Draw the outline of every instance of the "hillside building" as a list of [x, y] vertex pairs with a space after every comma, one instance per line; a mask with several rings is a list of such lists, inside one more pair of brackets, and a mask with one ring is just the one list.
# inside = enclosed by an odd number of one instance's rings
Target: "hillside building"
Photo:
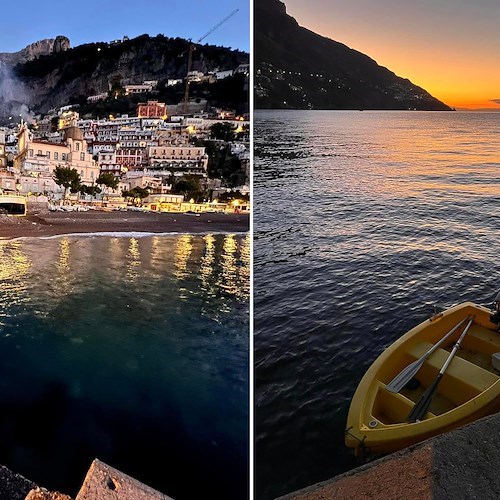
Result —
[[147, 103], [139, 103], [137, 107], [137, 116], [140, 118], [155, 118], [164, 120], [167, 119], [167, 111], [166, 104], [161, 102], [156, 101], [147, 101]]
[[61, 194], [65, 189], [55, 184], [53, 177], [56, 166], [73, 168], [77, 170], [84, 184], [92, 185], [99, 175], [99, 168], [93, 160], [91, 154], [87, 152], [87, 145], [83, 137], [82, 131], [76, 127], [69, 127], [64, 130], [64, 138], [61, 144], [38, 140], [33, 140], [27, 126], [23, 125], [20, 129], [18, 135], [18, 152], [14, 160], [14, 174], [20, 182], [20, 190], [21, 194], [36, 193]]
[[148, 170], [157, 171], [161, 176], [172, 175], [196, 175], [206, 177], [208, 164], [208, 156], [205, 151], [205, 147], [185, 146], [154, 146], [148, 148]]
[[144, 84], [133, 84], [125, 85], [125, 93], [126, 95], [131, 94], [138, 94], [152, 92], [154, 87], [150, 84], [142, 83]]

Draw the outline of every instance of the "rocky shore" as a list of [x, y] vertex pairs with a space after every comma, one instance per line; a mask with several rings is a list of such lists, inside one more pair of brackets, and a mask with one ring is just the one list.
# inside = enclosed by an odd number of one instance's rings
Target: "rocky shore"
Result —
[[249, 215], [243, 214], [204, 213], [199, 216], [180, 213], [159, 213], [124, 211], [109, 212], [99, 211], [75, 212], [57, 212], [42, 211], [35, 213], [30, 213], [24, 217], [0, 216], [0, 239], [12, 239], [22, 237], [44, 237], [67, 234], [80, 233], [113, 232], [187, 233], [230, 232], [245, 232], [249, 230]]

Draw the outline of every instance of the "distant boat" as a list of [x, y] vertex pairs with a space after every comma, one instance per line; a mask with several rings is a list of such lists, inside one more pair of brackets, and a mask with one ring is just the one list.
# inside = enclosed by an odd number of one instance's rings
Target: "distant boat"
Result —
[[353, 397], [348, 415], [345, 442], [358, 456], [394, 452], [431, 437], [453, 429], [500, 410], [500, 292], [495, 301], [495, 312], [470, 302], [457, 305], [428, 319], [405, 334], [391, 345], [375, 360], [362, 379]]
[[12, 194], [0, 194], [0, 214], [8, 215], [21, 216], [25, 216], [27, 212], [27, 202], [25, 197], [23, 196]]

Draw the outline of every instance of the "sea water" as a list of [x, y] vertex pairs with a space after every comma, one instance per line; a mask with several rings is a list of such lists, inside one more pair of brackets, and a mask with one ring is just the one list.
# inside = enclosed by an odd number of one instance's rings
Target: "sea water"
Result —
[[79, 235], [50, 238], [29, 238], [0, 242], [0, 463], [45, 487], [75, 495], [94, 457], [177, 499], [205, 496], [213, 498], [245, 498], [248, 489], [249, 335], [250, 236], [243, 234], [169, 235], [145, 236], [124, 234], [120, 236]]
[[336, 475], [358, 465], [344, 445], [344, 430], [350, 401], [363, 374], [383, 349], [412, 327], [429, 317], [435, 304], [448, 305], [468, 300], [484, 304], [492, 301], [500, 286], [500, 113], [446, 112], [409, 112], [261, 111], [255, 113], [254, 231], [256, 482], [256, 499], [269, 499]]

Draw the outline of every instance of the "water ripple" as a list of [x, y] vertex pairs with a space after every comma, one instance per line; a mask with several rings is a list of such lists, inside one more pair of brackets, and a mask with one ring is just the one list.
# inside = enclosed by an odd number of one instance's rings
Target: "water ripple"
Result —
[[487, 304], [498, 290], [500, 236], [499, 197], [500, 119], [495, 114], [463, 113], [329, 112], [257, 112], [255, 116], [254, 319], [255, 340], [256, 466], [257, 498], [266, 500], [335, 475], [357, 465], [343, 446], [343, 432], [349, 404], [360, 378], [379, 353], [403, 333], [430, 315], [432, 303], [449, 304], [469, 300]]

